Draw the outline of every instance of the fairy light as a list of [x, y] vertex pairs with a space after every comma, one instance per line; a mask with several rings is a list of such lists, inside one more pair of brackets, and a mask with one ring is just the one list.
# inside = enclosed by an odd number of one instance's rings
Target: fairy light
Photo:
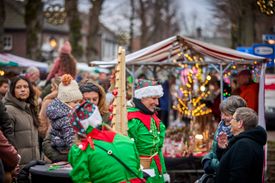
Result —
[[201, 134], [197, 134], [196, 133], [195, 138], [199, 140], [203, 140], [203, 135]]
[[0, 70], [0, 76], [4, 76], [5, 75], [5, 71], [4, 70]]
[[259, 6], [261, 13], [265, 14], [269, 16], [270, 16], [274, 15], [275, 11], [275, 0], [258, 0], [257, 3], [258, 7]]
[[67, 16], [67, 13], [64, 7], [63, 7], [59, 4], [51, 4], [53, 5], [48, 6], [44, 12], [44, 16], [46, 19], [48, 23], [55, 25], [60, 25], [65, 23], [65, 20]]
[[[185, 60], [192, 61], [196, 62], [195, 63], [192, 67], [185, 72], [182, 80], [183, 84], [183, 86], [179, 88], [182, 94], [181, 97], [177, 98], [178, 100], [178, 105], [174, 106], [173, 105], [173, 109], [178, 110], [182, 115], [187, 116], [193, 118], [191, 117], [199, 116], [207, 114], [211, 112], [212, 111], [208, 109], [205, 104], [201, 102], [203, 98], [206, 98], [210, 93], [211, 92], [207, 91], [206, 86], [211, 78], [211, 76], [207, 75], [204, 79], [203, 75], [203, 71], [199, 63], [204, 61], [204, 58], [198, 54], [194, 54], [187, 46], [183, 46], [183, 51], [177, 54], [178, 57], [183, 56]], [[186, 64], [187, 63], [182, 63], [178, 62], [178, 58], [171, 61], [176, 64], [181, 68], [186, 69], [191, 67]], [[193, 86], [199, 86], [197, 87], [193, 88], [195, 87]]]

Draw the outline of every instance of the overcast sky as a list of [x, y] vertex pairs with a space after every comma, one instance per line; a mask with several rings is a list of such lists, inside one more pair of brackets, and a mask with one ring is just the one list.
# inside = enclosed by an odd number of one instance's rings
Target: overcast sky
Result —
[[181, 14], [183, 14], [185, 18], [185, 21], [187, 25], [187, 29], [183, 20], [181, 23], [182, 33], [184, 34], [188, 33], [190, 34], [192, 33], [192, 29], [196, 29], [197, 27], [201, 27], [203, 31], [202, 34], [209, 35], [210, 33], [211, 35], [214, 30], [213, 22], [212, 17], [213, 16], [212, 7], [208, 0], [178, 0], [179, 3], [181, 7]]
[[[174, 0], [174, 3], [178, 4], [180, 8], [179, 15], [178, 15], [181, 28], [181, 34], [187, 35], [194, 34], [194, 30], [198, 27], [202, 27], [202, 34], [210, 36], [213, 34], [215, 27], [214, 29], [212, 18], [211, 4], [208, 2], [211, 0]], [[122, 31], [128, 31], [129, 27], [129, 22], [125, 20], [125, 16], [130, 15], [129, 3], [130, 5], [130, 0], [105, 0], [103, 7], [103, 11], [101, 17], [101, 21], [108, 27], [112, 30], [117, 32]], [[80, 4], [79, 5], [79, 10], [88, 12], [90, 6], [90, 0], [79, 0]], [[62, 3], [65, 1], [61, 0], [51, 0], [52, 4], [55, 2]], [[136, 23], [138, 27], [138, 22], [136, 22]]]
[[[180, 23], [181, 29], [181, 34], [188, 35], [192, 34], [197, 27], [201, 27], [203, 31], [202, 34], [210, 36], [214, 32], [214, 28], [212, 20], [212, 16], [211, 5], [208, 0], [174, 0], [179, 6], [179, 15], [178, 15]], [[102, 22], [104, 23], [112, 29], [121, 30], [129, 29], [129, 22], [125, 21], [125, 17], [124, 14], [130, 13], [129, 6], [130, 0], [106, 0], [106, 3], [104, 4], [103, 11], [101, 18]]]

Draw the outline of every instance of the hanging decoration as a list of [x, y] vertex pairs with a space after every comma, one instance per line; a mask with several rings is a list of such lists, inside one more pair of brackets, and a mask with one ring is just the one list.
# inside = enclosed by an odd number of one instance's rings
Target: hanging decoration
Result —
[[257, 3], [258, 7], [259, 6], [261, 13], [263, 13], [269, 16], [271, 16], [275, 14], [275, 0], [258, 0]]
[[164, 156], [171, 157], [187, 157], [191, 155], [196, 156], [201, 156], [208, 151], [211, 143], [211, 135], [213, 130], [211, 127], [212, 123], [211, 114], [211, 109], [206, 106], [205, 99], [209, 96], [210, 92], [208, 90], [208, 83], [211, 79], [211, 76], [207, 75], [203, 69], [204, 62], [204, 58], [201, 54], [191, 50], [188, 45], [181, 45], [180, 49], [181, 51], [172, 62], [178, 65], [180, 74], [179, 75], [181, 83], [178, 93], [176, 94], [177, 104], [173, 104], [173, 109], [178, 111], [180, 123], [176, 126], [172, 126], [167, 129], [167, 134], [165, 139]]
[[44, 12], [44, 16], [46, 19], [48, 23], [55, 25], [59, 25], [64, 24], [67, 14], [64, 7], [63, 7], [59, 4], [52, 4], [54, 5], [49, 5]]
[[200, 66], [197, 64], [190, 69], [186, 68], [187, 69], [183, 69], [182, 74], [181, 73], [183, 85], [180, 87], [181, 97], [177, 97], [178, 102], [177, 106], [173, 106], [173, 110], [174, 109], [178, 111], [184, 116], [190, 118], [196, 117], [208, 114], [212, 112], [211, 109], [207, 108], [205, 104], [201, 100], [204, 99], [209, 95], [209, 91], [206, 91], [206, 86], [211, 78], [209, 75], [205, 78], [203, 78], [202, 74], [202, 70]]

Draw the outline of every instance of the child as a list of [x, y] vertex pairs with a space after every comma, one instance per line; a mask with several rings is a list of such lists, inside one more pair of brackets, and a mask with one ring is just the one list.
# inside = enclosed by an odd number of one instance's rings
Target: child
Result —
[[74, 135], [73, 129], [70, 124], [70, 119], [67, 115], [71, 113], [73, 108], [82, 100], [82, 94], [79, 89], [77, 82], [73, 79], [71, 75], [66, 74], [62, 76], [61, 81], [58, 88], [58, 93], [57, 98], [53, 100], [54, 101], [48, 105], [46, 113], [49, 118], [51, 122], [52, 127], [50, 132], [51, 138], [51, 145], [61, 153], [67, 154], [72, 144], [72, 140]]

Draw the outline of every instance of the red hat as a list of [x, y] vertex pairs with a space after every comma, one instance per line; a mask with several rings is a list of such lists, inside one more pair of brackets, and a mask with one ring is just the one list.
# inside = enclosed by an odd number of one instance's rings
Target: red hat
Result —
[[70, 54], [72, 50], [71, 45], [69, 41], [65, 41], [65, 42], [61, 48], [60, 51], [61, 53]]

